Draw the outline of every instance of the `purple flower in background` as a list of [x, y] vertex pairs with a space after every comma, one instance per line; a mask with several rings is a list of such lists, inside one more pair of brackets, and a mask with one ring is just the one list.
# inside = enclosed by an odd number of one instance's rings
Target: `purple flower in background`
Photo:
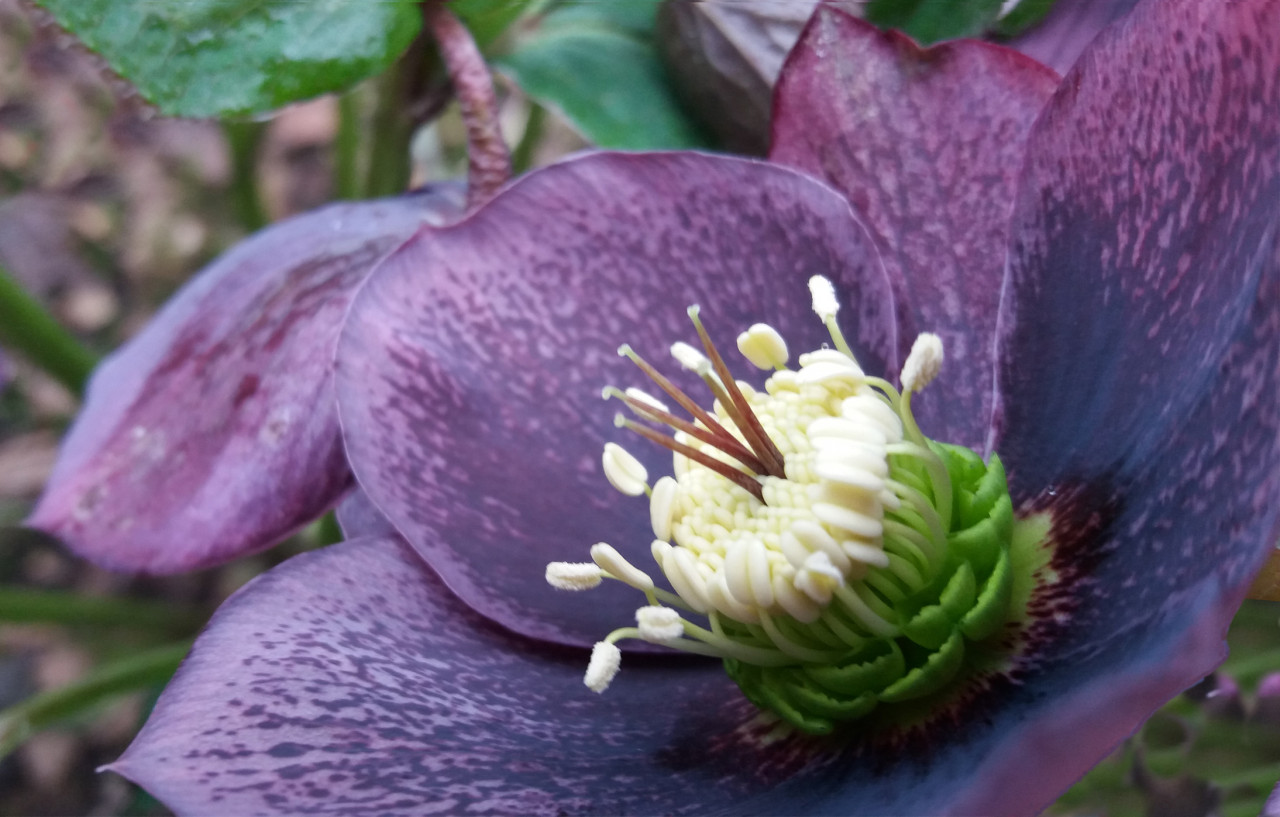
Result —
[[175, 296], [141, 334], [103, 363], [89, 384], [86, 406], [63, 444], [58, 464], [28, 524], [58, 536], [76, 553], [108, 568], [156, 573], [178, 572], [216, 564], [272, 546], [331, 507], [353, 485], [338, 429], [332, 382], [332, 358], [343, 316], [355, 290], [375, 264], [424, 225], [444, 223], [461, 213], [461, 192], [445, 188], [394, 199], [332, 205], [269, 227], [227, 252]]
[[[356, 294], [337, 345], [335, 387], [347, 457], [363, 492], [345, 510], [349, 542], [295, 558], [241, 590], [215, 617], [130, 751], [113, 766], [181, 813], [1029, 813], [1043, 807], [1163, 702], [1204, 675], [1223, 657], [1222, 633], [1276, 534], [1280, 296], [1280, 72], [1280, 7], [1267, 1], [1149, 0], [1092, 44], [1064, 80], [1014, 51], [963, 41], [925, 51], [828, 8], [819, 10], [782, 71], [770, 164], [695, 154], [591, 154], [530, 174], [454, 225], [424, 229], [384, 260]], [[598, 397], [601, 384], [633, 382], [634, 367], [613, 353], [619, 342], [654, 351], [689, 333], [685, 306], [696, 302], [716, 335], [765, 320], [804, 350], [828, 337], [810, 312], [804, 284], [815, 273], [831, 278], [843, 300], [844, 335], [869, 373], [897, 372], [917, 332], [937, 331], [949, 351], [946, 368], [915, 409], [929, 436], [1001, 455], [1017, 514], [1049, 525], [1016, 650], [905, 729], [842, 730], [822, 739], [792, 732], [745, 700], [718, 663], [634, 651], [605, 697], [580, 688], [587, 646], [632, 615], [636, 603], [624, 593], [556, 594], [543, 583], [544, 566], [604, 539], [637, 564], [652, 538], [649, 515], [616, 497], [599, 478], [600, 448], [618, 434]], [[649, 470], [659, 468], [660, 452], [637, 450]]]

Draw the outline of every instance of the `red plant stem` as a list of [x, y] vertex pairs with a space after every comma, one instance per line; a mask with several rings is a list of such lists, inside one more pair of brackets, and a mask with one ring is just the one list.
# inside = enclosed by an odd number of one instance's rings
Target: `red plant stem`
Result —
[[509, 150], [501, 135], [498, 120], [498, 109], [491, 76], [482, 55], [470, 33], [443, 0], [435, 0], [424, 5], [424, 21], [437, 43], [461, 108], [461, 113], [467, 132], [469, 165], [468, 174], [468, 210], [473, 210], [491, 198], [511, 176], [511, 160]]

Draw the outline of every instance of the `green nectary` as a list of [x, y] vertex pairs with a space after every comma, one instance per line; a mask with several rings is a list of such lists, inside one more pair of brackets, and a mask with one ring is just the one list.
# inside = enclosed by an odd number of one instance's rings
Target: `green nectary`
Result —
[[[873, 572], [864, 581], [863, 594], [899, 632], [893, 636], [876, 636], [846, 618], [840, 623], [862, 636], [863, 644], [849, 647], [846, 657], [830, 663], [762, 667], [726, 658], [725, 669], [752, 702], [808, 733], [829, 734], [838, 724], [862, 718], [880, 707], [922, 698], [941, 691], [962, 677], [969, 646], [995, 637], [1011, 617], [1010, 603], [1013, 585], [1010, 546], [1014, 520], [1004, 469], [994, 453], [987, 464], [969, 448], [930, 442], [931, 449], [943, 460], [951, 477], [953, 500], [945, 560], [923, 587], [911, 591], [887, 571]], [[928, 489], [928, 482], [912, 472], [919, 460], [892, 456], [890, 463], [892, 478]], [[792, 628], [789, 637], [817, 648], [830, 649], [811, 625]], [[756, 637], [749, 626], [725, 621], [724, 629], [738, 641], [749, 643]], [[885, 536], [885, 551], [907, 552], [900, 537]]]

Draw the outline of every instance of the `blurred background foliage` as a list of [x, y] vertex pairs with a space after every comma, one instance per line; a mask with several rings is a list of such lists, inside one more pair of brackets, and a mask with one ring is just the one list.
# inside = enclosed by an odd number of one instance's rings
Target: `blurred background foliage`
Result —
[[[336, 199], [381, 196], [465, 173], [465, 133], [433, 46], [423, 35], [417, 2], [209, 0], [0, 0], [0, 348], [0, 436], [0, 814], [161, 814], [163, 807], [121, 778], [93, 771], [121, 754], [194, 635], [218, 604], [245, 581], [298, 552], [336, 540], [332, 520], [321, 521], [276, 549], [214, 570], [161, 578], [116, 576], [74, 559], [47, 537], [17, 528], [47, 477], [89, 367], [137, 331], [172, 292], [218, 253], [263, 225]], [[703, 148], [762, 154], [767, 146], [769, 97], [778, 70], [815, 0], [599, 0], [456, 0], [451, 5], [472, 31], [497, 73], [501, 123], [520, 171], [590, 145], [628, 149]], [[1257, 815], [1280, 771], [1280, 608], [1250, 601], [1231, 632], [1232, 656], [1219, 673], [1172, 703], [1059, 801], [1052, 815]], [[1009, 37], [1040, 19], [1050, 3], [1027, 0], [1002, 18], [1000, 1], [874, 0], [848, 6], [927, 41], [957, 36]]]

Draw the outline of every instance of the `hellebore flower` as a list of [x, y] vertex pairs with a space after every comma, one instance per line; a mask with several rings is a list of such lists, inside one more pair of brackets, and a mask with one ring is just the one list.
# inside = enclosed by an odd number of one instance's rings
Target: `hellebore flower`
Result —
[[353, 485], [339, 434], [332, 382], [332, 359], [343, 315], [355, 290], [378, 261], [426, 224], [439, 224], [461, 213], [461, 191], [444, 187], [400, 198], [331, 205], [275, 225], [238, 244], [187, 284], [136, 338], [105, 361], [90, 380], [86, 404], [63, 445], [56, 468], [28, 524], [54, 534], [80, 555], [112, 569], [165, 573], [205, 567], [268, 547], [314, 519], [335, 503]]
[[[242, 589], [214, 618], [133, 746], [113, 767], [183, 813], [1029, 813], [1043, 807], [1162, 702], [1205, 675], [1222, 657], [1224, 628], [1277, 533], [1280, 451], [1280, 244], [1280, 8], [1269, 1], [1150, 0], [1092, 44], [1063, 82], [1024, 56], [966, 41], [927, 51], [821, 8], [785, 68], [777, 105], [775, 159], [821, 173], [845, 194], [781, 165], [694, 154], [589, 154], [528, 175], [453, 226], [424, 230], [381, 263], [354, 299], [338, 345], [336, 387], [348, 457], [369, 503], [350, 507], [348, 543], [298, 557]], [[714, 336], [766, 321], [804, 351], [845, 338], [867, 373], [897, 372], [917, 331], [937, 330], [950, 357], [916, 413], [930, 437], [1000, 455], [1011, 500], [1042, 561], [1016, 578], [1013, 615], [1024, 620], [984, 644], [1005, 654], [874, 730], [848, 723], [822, 738], [798, 733], [746, 701], [718, 663], [631, 652], [606, 696], [581, 690], [587, 646], [630, 618], [637, 605], [624, 589], [555, 594], [542, 583], [544, 567], [604, 539], [637, 565], [659, 524], [600, 480], [600, 449], [619, 435], [598, 400], [601, 384], [634, 382], [635, 367], [613, 351], [623, 341], [645, 354], [689, 333], [688, 303]], [[830, 278], [844, 306], [830, 335], [810, 312], [804, 284], [815, 274]], [[617, 457], [607, 468], [621, 485], [639, 469]], [[657, 447], [633, 449], [648, 472], [661, 467]]]

